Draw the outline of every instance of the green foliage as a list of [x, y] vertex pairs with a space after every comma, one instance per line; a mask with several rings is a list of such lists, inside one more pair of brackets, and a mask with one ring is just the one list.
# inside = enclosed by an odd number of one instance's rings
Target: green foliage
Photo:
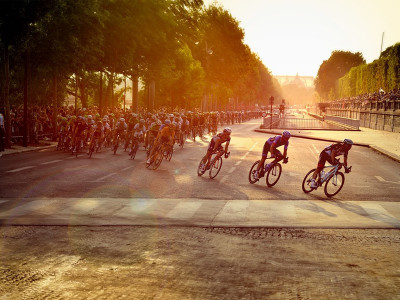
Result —
[[331, 98], [335, 98], [337, 96], [335, 91], [336, 89], [336, 81], [340, 78], [344, 76], [351, 68], [359, 65], [365, 63], [365, 60], [360, 52], [354, 53], [346, 51], [333, 51], [329, 59], [324, 61], [319, 68], [315, 82], [315, 87], [321, 98], [326, 99]]
[[396, 88], [400, 88], [400, 43], [399, 43], [387, 48], [381, 55], [379, 59], [369, 64], [363, 64], [357, 67], [352, 68], [347, 74], [338, 80], [338, 97], [347, 97], [354, 96], [366, 93], [372, 93], [377, 91], [382, 88], [383, 90], [388, 91], [392, 90]]
[[[244, 32], [239, 23], [229, 12], [216, 5], [204, 7], [202, 0], [31, 0], [1, 0], [0, 5], [0, 50], [10, 52], [10, 100], [12, 105], [23, 102], [24, 55], [29, 52], [31, 73], [30, 103], [51, 104], [57, 82], [57, 100], [60, 104], [68, 94], [75, 94], [75, 78], [77, 78], [79, 102], [84, 106], [99, 105], [99, 73], [103, 71], [103, 105], [112, 106], [121, 102], [121, 92], [117, 87], [123, 76], [138, 76], [146, 86], [152, 81], [156, 82], [156, 106], [167, 105], [191, 108], [200, 107], [204, 95], [214, 99], [222, 108], [232, 97], [246, 104], [261, 103], [273, 95], [278, 98], [280, 85], [274, 84], [270, 72], [244, 42]], [[0, 98], [4, 93], [4, 55], [1, 55], [0, 87], [2, 91]], [[390, 66], [386, 72], [391, 72]]]

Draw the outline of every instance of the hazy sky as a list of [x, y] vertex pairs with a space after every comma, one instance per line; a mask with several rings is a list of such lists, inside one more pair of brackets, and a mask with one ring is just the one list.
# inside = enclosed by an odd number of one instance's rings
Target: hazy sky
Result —
[[[378, 58], [380, 53], [382, 34], [384, 32], [383, 50], [400, 41], [400, 0], [218, 0], [218, 2], [236, 18], [245, 32], [245, 43], [249, 45], [253, 52], [257, 53], [265, 64], [274, 75], [289, 75], [316, 76], [319, 67], [322, 62], [330, 57], [332, 50], [342, 50], [354, 52], [361, 52], [368, 63]], [[207, 5], [214, 2], [213, 0], [204, 0]]]

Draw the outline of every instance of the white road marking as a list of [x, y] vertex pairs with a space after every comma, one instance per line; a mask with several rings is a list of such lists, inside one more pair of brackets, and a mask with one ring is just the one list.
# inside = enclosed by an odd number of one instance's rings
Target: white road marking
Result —
[[117, 173], [111, 173], [98, 179], [93, 182], [99, 182], [105, 179], [115, 175]]
[[0, 203], [8, 202], [8, 200], [0, 200]]
[[241, 164], [242, 162], [242, 160], [241, 160], [237, 162], [236, 162], [235, 166], [237, 166]]
[[244, 160], [250, 152], [247, 152], [247, 153], [239, 159]]
[[229, 175], [225, 175], [221, 180], [220, 183], [223, 183], [228, 179]]
[[52, 160], [54, 161], [50, 161], [42, 163], [40, 164], [45, 165], [50, 164], [63, 161], [64, 160]]
[[255, 148], [258, 143], [259, 142], [255, 142], [255, 144], [248, 150], [251, 151]]
[[127, 167], [121, 170], [121, 171], [125, 171], [134, 167], [135, 166], [129, 166], [131, 167]]
[[354, 188], [368, 188], [371, 186], [366, 186], [364, 185], [365, 186], [360, 185], [362, 186], [356, 185], [350, 185]]
[[8, 173], [12, 173], [17, 172], [28, 169], [36, 167], [34, 166], [26, 166], [28, 167], [24, 167], [16, 169], [14, 169], [9, 171], [5, 171]]
[[387, 181], [380, 176], [375, 176], [376, 180], [377, 179], [381, 182], [385, 182]]
[[166, 214], [167, 219], [168, 218], [179, 219], [187, 219], [192, 217], [201, 206], [202, 204], [201, 202], [187, 201], [183, 202], [181, 202], [176, 205], [173, 209]]
[[27, 213], [31, 213], [38, 209], [39, 209], [52, 203], [51, 201], [35, 200], [36, 201], [31, 201], [29, 202], [13, 208], [0, 214], [0, 217], [10, 217], [21, 216]]
[[228, 172], [229, 174], [233, 173], [236, 169], [236, 167], [232, 167]]
[[319, 152], [315, 145], [313, 143], [312, 146], [314, 149], [316, 154], [317, 153], [318, 155]]

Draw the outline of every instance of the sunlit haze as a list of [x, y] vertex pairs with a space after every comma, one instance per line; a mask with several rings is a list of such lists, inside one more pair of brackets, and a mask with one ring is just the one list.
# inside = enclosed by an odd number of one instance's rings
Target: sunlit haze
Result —
[[[341, 50], [355, 52], [361, 52], [368, 63], [378, 58], [381, 50], [382, 33], [384, 32], [383, 49], [400, 41], [400, 0], [338, 0], [332, 1], [310, 0], [247, 0], [219, 0], [218, 2], [240, 22], [240, 26], [245, 30], [245, 43], [249, 45], [253, 52], [257, 53], [265, 64], [274, 75], [289, 75], [316, 76], [320, 64], [329, 57], [333, 50]], [[215, 1], [205, 0], [207, 6]]]

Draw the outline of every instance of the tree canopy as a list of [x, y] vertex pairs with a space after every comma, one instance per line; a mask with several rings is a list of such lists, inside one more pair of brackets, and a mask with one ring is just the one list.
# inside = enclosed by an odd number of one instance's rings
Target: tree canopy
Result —
[[333, 51], [329, 59], [324, 61], [320, 66], [315, 81], [315, 87], [317, 91], [321, 98], [333, 100], [338, 96], [336, 89], [336, 84], [337, 80], [345, 75], [351, 68], [365, 63], [365, 60], [360, 52], [354, 53], [347, 51], [341, 51], [337, 50]]
[[[222, 7], [215, 4], [205, 7], [202, 0], [18, 0], [1, 0], [0, 5], [0, 49], [3, 54], [0, 59], [1, 68], [0, 77], [0, 106], [22, 103], [23, 97], [24, 54], [30, 52], [31, 84], [30, 102], [40, 104], [51, 104], [53, 100], [63, 102], [68, 92], [79, 98], [80, 105], [99, 105], [100, 73], [104, 74], [105, 97], [104, 104], [110, 107], [118, 106], [120, 99], [112, 94], [123, 76], [140, 78], [145, 87], [155, 82], [156, 106], [166, 105], [190, 108], [201, 108], [206, 110], [226, 107], [232, 99], [245, 106], [266, 101], [270, 95], [278, 96], [279, 92], [275, 87], [269, 70], [244, 42], [244, 32], [235, 18]], [[204, 106], [204, 98], [213, 100]], [[78, 93], [74, 92], [73, 86], [78, 86]]]

